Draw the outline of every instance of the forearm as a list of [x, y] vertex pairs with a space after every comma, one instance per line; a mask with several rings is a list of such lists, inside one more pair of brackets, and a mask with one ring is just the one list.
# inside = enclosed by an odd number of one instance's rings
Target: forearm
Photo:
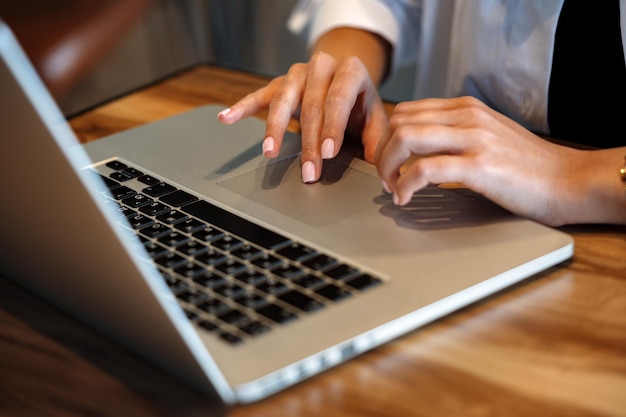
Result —
[[378, 86], [384, 79], [388, 72], [390, 63], [391, 45], [381, 37], [373, 33], [358, 29], [350, 28], [338, 28], [328, 32], [321, 36], [313, 46], [312, 53], [320, 52], [324, 52], [338, 58], [350, 56], [356, 56], [361, 60], [367, 69], [373, 82]]

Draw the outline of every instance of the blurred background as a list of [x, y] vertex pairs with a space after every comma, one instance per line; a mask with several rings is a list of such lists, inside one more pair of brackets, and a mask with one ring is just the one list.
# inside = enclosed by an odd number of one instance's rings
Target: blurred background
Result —
[[[0, 17], [9, 24], [56, 98], [64, 114], [68, 117], [202, 62], [272, 76], [284, 73], [293, 62], [307, 60], [306, 41], [287, 31], [286, 21], [296, 0], [58, 0], [0, 0]], [[408, 100], [413, 90], [413, 68], [407, 67], [400, 70], [381, 90], [383, 97], [391, 101]]]

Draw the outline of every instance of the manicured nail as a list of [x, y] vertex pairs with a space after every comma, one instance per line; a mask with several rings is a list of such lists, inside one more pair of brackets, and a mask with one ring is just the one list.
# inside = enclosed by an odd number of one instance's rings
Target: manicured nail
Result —
[[315, 167], [312, 161], [306, 161], [302, 166], [302, 181], [305, 183], [311, 183], [315, 181]]
[[334, 157], [334, 153], [335, 145], [334, 140], [330, 138], [326, 138], [322, 143], [321, 151], [321, 155], [323, 159], [330, 159]]
[[275, 145], [274, 138], [270, 136], [269, 136], [264, 139], [262, 146], [262, 150], [264, 155], [267, 156], [270, 152], [274, 151]]
[[227, 108], [218, 113], [218, 118], [224, 116], [226, 116], [231, 110], [231, 108]]

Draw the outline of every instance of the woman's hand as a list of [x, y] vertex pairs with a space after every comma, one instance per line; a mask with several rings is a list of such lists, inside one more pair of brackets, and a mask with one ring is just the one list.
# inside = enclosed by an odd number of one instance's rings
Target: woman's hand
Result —
[[362, 139], [366, 161], [373, 162], [375, 150], [379, 139], [388, 128], [388, 119], [377, 90], [378, 84], [388, 70], [391, 47], [389, 43], [376, 34], [353, 28], [337, 28], [326, 33], [318, 39], [313, 49], [314, 53], [308, 63], [293, 64], [286, 75], [275, 78], [266, 86], [247, 96], [218, 116], [223, 123], [230, 124], [263, 110], [268, 110], [267, 122], [263, 150], [267, 157], [278, 156], [290, 118], [299, 112], [302, 138], [302, 178], [304, 182], [316, 182], [321, 174], [322, 159], [334, 158], [342, 145], [345, 133]]
[[388, 122], [382, 102], [365, 66], [355, 57], [336, 58], [323, 52], [317, 52], [307, 64], [299, 63], [292, 66], [286, 75], [275, 78], [266, 86], [248, 95], [225, 111], [219, 114], [219, 118], [223, 123], [230, 124], [263, 110], [268, 109], [265, 137], [263, 144], [263, 152], [268, 157], [278, 156], [291, 117], [299, 111], [302, 141], [302, 153], [301, 160], [303, 181], [308, 183], [317, 181], [321, 173], [323, 159], [334, 158], [342, 145], [345, 133], [362, 138], [366, 158], [372, 163], [378, 140], [387, 128]]
[[380, 142], [376, 154], [375, 161], [380, 176], [386, 189], [394, 194], [394, 202], [399, 205], [408, 204], [414, 192], [430, 184], [459, 183], [483, 195], [511, 212], [554, 226], [572, 223], [585, 223], [602, 222], [626, 223], [626, 197], [618, 175], [626, 148], [592, 151], [585, 151], [555, 144], [542, 139], [512, 120], [493, 110], [475, 98], [463, 97], [451, 99], [428, 99], [398, 104], [390, 120], [390, 129]]

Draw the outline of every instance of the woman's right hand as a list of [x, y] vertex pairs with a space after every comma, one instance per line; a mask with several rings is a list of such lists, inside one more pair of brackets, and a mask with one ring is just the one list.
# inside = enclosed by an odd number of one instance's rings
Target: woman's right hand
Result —
[[372, 163], [378, 141], [388, 127], [388, 120], [381, 98], [367, 68], [360, 59], [354, 56], [336, 57], [326, 52], [315, 52], [308, 63], [299, 63], [292, 65], [287, 74], [275, 78], [266, 86], [248, 95], [218, 115], [221, 122], [231, 124], [250, 116], [262, 110], [268, 110], [265, 137], [263, 144], [263, 154], [270, 158], [278, 156], [291, 117], [299, 113], [302, 141], [301, 165], [303, 182], [307, 183], [316, 182], [320, 177], [323, 159], [329, 159], [336, 156], [343, 142], [345, 133], [362, 139], [365, 159]]

